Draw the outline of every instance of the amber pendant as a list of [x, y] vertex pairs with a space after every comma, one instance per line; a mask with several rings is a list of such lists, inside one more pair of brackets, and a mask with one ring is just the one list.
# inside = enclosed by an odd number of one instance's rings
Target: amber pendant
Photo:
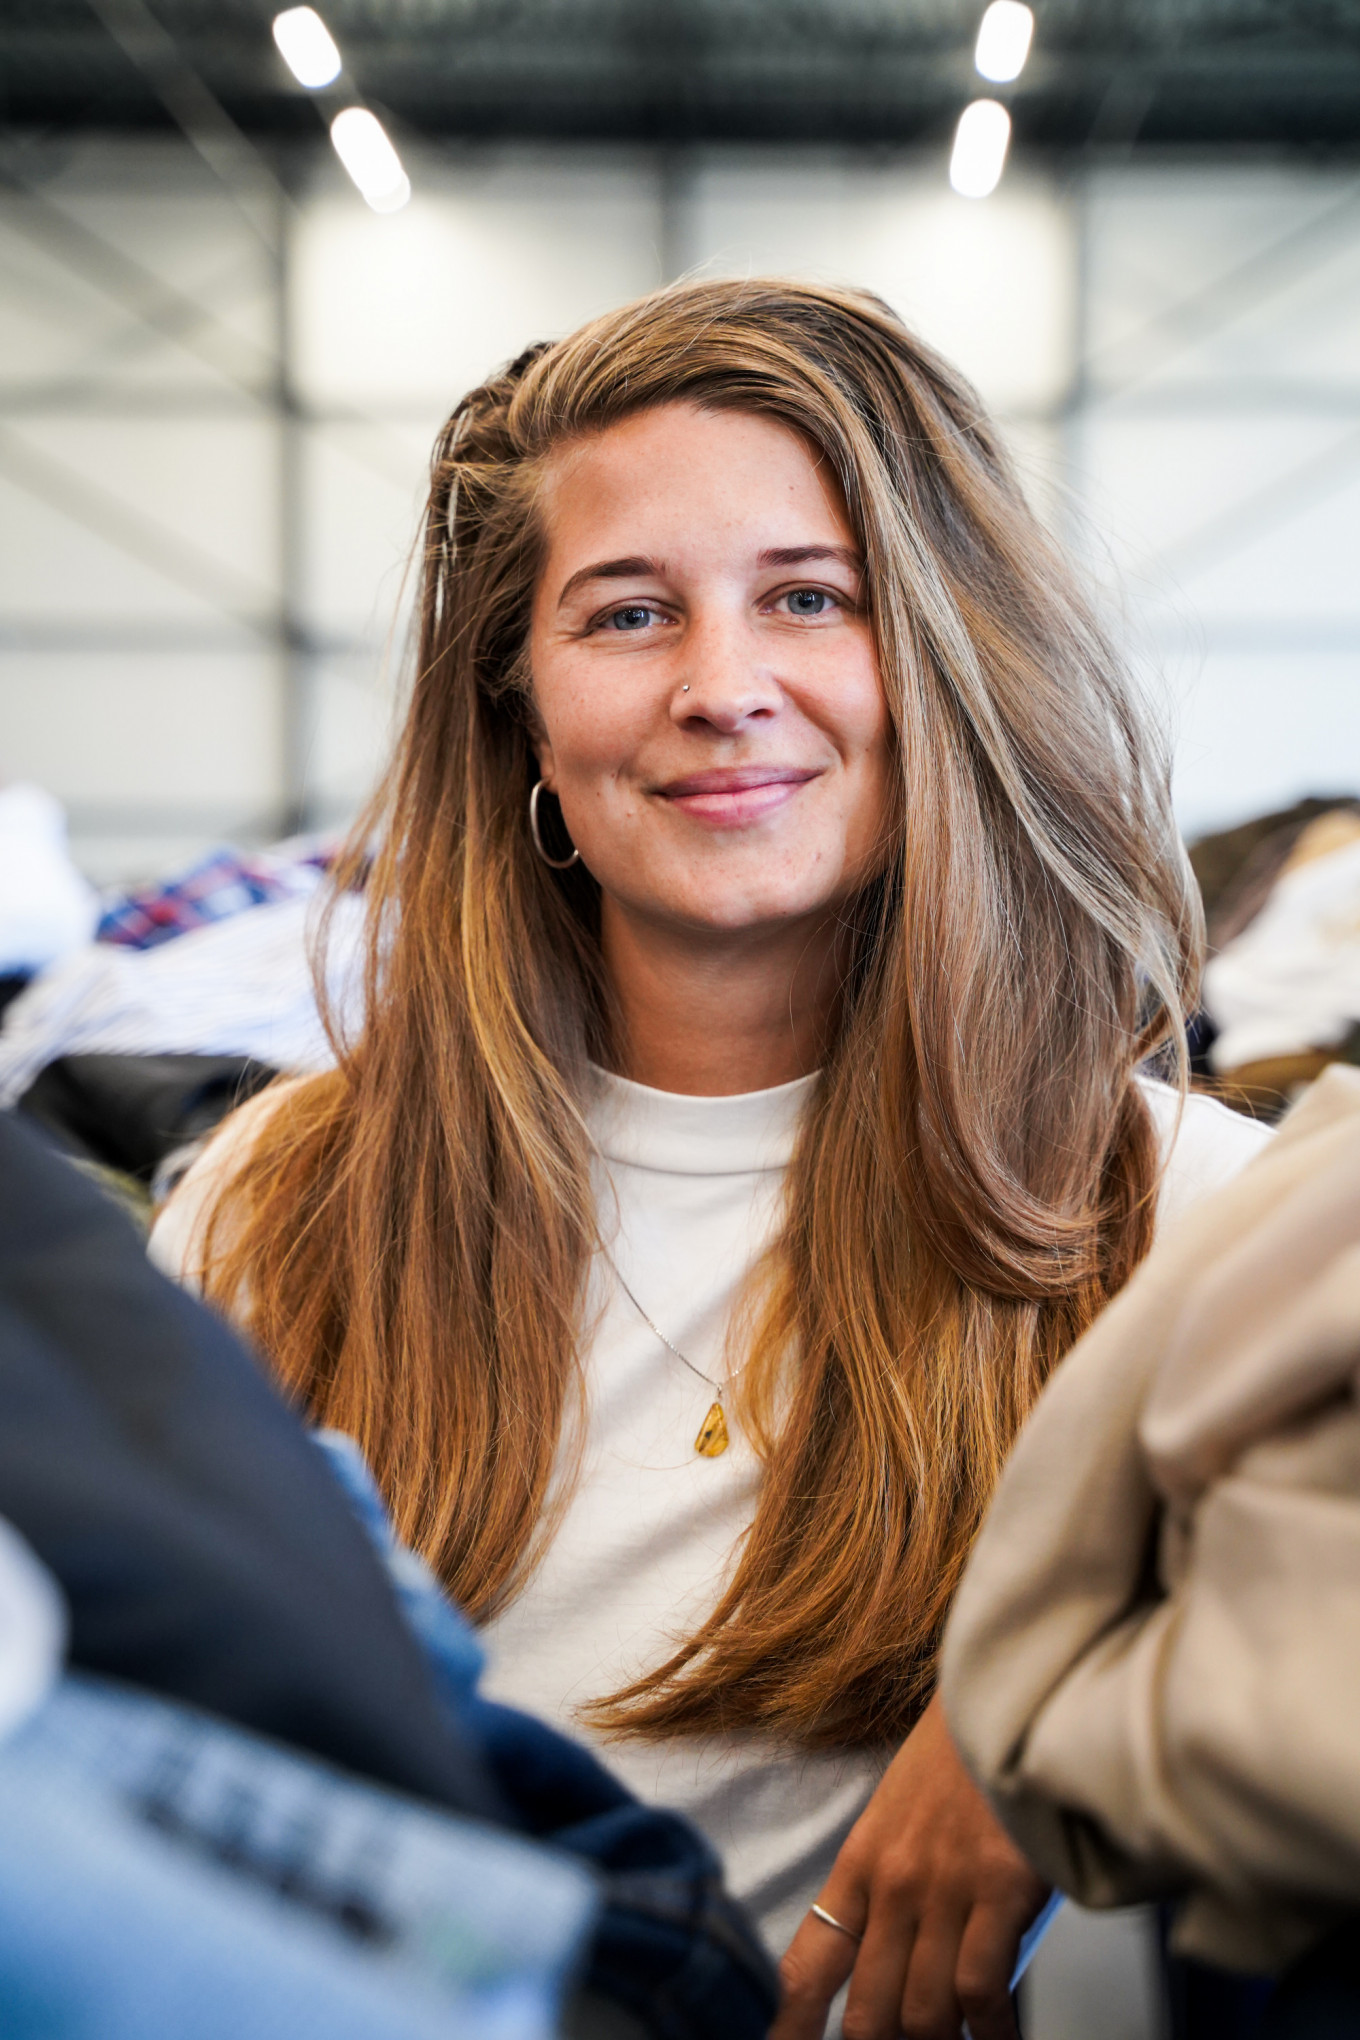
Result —
[[715, 1401], [709, 1410], [695, 1440], [694, 1448], [697, 1454], [710, 1457], [719, 1456], [727, 1450], [729, 1443], [729, 1436], [721, 1401]]

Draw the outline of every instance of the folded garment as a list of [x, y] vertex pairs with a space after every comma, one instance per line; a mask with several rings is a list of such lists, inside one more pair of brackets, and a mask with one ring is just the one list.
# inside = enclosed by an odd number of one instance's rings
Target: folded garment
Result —
[[19, 1101], [18, 1109], [51, 1132], [68, 1152], [152, 1186], [169, 1161], [204, 1138], [226, 1115], [269, 1084], [279, 1072], [250, 1058], [195, 1055], [138, 1056], [120, 1055], [70, 1055], [49, 1064]]
[[412, 1802], [185, 1707], [110, 1682], [70, 1676], [0, 1746], [0, 2028], [13, 2040], [153, 2040], [188, 2033], [200, 2040], [417, 2040], [553, 2040], [568, 1982], [581, 1960], [599, 1903], [597, 1880], [569, 1857]]
[[91, 939], [99, 913], [94, 891], [73, 864], [67, 849], [65, 816], [59, 803], [42, 788], [17, 784], [0, 790], [0, 977], [29, 975]]
[[299, 897], [308, 898], [314, 893], [333, 857], [333, 845], [318, 839], [300, 839], [255, 853], [244, 853], [229, 847], [218, 848], [170, 880], [105, 898], [95, 935], [99, 941], [141, 949], [148, 948], [253, 907]]
[[1321, 818], [1360, 813], [1360, 801], [1348, 792], [1329, 796], [1308, 796], [1285, 809], [1265, 813], [1228, 829], [1201, 836], [1188, 846], [1188, 856], [1203, 897], [1209, 953], [1213, 954], [1244, 929], [1257, 914], [1300, 841]]
[[1208, 1056], [1215, 1073], [1226, 1074], [1244, 1065], [1340, 1044], [1360, 1015], [1360, 842], [1352, 841], [1282, 872], [1263, 907], [1249, 925], [1208, 962], [1204, 980], [1204, 1004], [1218, 1031]]
[[[92, 942], [42, 973], [9, 1006], [0, 1025], [0, 1107], [15, 1104], [45, 1067], [64, 1056], [198, 1054], [241, 1057], [294, 1073], [328, 1068], [334, 1057], [317, 1007], [309, 950], [312, 902], [301, 898], [255, 908], [145, 951]], [[358, 1015], [364, 906], [359, 896], [346, 894], [336, 902], [326, 960], [328, 993], [346, 1025]]]

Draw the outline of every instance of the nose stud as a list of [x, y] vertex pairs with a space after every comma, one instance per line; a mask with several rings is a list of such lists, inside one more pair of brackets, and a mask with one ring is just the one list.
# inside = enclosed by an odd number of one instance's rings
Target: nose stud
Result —
[[690, 683], [685, 683], [682, 687], [682, 692], [690, 692]]

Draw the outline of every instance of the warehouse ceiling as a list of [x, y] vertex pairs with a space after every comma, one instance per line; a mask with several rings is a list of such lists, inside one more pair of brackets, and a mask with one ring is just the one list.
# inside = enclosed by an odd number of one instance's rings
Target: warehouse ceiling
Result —
[[[346, 88], [385, 113], [398, 131], [442, 137], [822, 142], [891, 145], [941, 139], [978, 85], [970, 55], [983, 0], [317, 0], [347, 60]], [[1360, 0], [1033, 0], [1038, 23], [1033, 54], [1018, 84], [1004, 88], [1021, 141], [1053, 151], [1166, 144], [1259, 145], [1324, 153], [1355, 152], [1360, 144]], [[166, 104], [195, 77], [249, 133], [314, 137], [318, 105], [289, 78], [268, 34], [272, 8], [249, 0], [0, 0], [0, 119], [18, 128], [158, 128], [172, 119]]]

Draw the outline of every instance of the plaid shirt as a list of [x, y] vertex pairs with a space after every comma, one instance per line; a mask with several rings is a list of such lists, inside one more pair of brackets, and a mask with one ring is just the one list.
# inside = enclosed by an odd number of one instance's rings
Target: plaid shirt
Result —
[[335, 853], [330, 846], [313, 843], [303, 855], [285, 856], [273, 851], [247, 855], [225, 847], [214, 851], [174, 879], [144, 889], [107, 897], [96, 931], [96, 941], [146, 950], [207, 924], [228, 918], [250, 907], [310, 894]]

